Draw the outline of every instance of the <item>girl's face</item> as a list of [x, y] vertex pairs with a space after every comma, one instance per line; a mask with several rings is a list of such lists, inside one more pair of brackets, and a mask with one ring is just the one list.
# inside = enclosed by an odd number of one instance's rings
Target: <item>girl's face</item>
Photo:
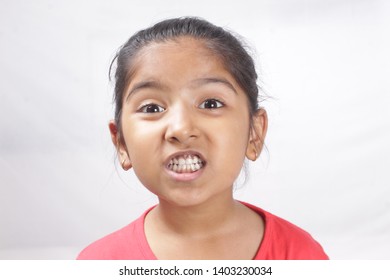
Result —
[[190, 38], [182, 38], [175, 41], [156, 43], [144, 47], [137, 57], [130, 83], [125, 91], [121, 119], [123, 141], [121, 141], [114, 122], [110, 123], [112, 138], [118, 149], [119, 157], [125, 169], [133, 167], [136, 174], [145, 187], [158, 196], [160, 200], [179, 206], [191, 206], [217, 199], [232, 198], [232, 186], [242, 167], [245, 156], [253, 160], [260, 151], [266, 128], [266, 113], [261, 109], [253, 119], [254, 123], [251, 129], [247, 97], [231, 75], [216, 56], [206, 49], [201, 41]]

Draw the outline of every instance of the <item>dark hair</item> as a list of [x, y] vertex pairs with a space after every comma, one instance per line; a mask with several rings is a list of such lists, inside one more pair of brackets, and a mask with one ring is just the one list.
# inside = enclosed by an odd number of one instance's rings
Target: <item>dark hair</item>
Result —
[[112, 62], [110, 68], [110, 76], [112, 66], [116, 60], [114, 103], [115, 105], [115, 120], [121, 132], [120, 119], [121, 115], [124, 92], [131, 79], [134, 61], [137, 55], [142, 48], [154, 42], [163, 42], [176, 39], [180, 37], [190, 37], [204, 41], [206, 47], [220, 58], [225, 67], [235, 79], [239, 85], [246, 93], [251, 116], [258, 110], [258, 96], [257, 75], [252, 57], [248, 53], [245, 49], [244, 45], [234, 36], [229, 32], [202, 19], [191, 17], [164, 20], [148, 28], [140, 31], [133, 35], [119, 50]]

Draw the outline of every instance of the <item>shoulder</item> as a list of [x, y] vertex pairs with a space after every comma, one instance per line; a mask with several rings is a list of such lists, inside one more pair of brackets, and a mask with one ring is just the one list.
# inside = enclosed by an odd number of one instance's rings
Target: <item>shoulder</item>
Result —
[[129, 259], [140, 260], [153, 258], [153, 254], [148, 245], [144, 234], [143, 225], [145, 215], [148, 211], [139, 218], [128, 225], [96, 241], [91, 244], [81, 251], [77, 258], [79, 260], [120, 260]]
[[328, 259], [328, 257], [321, 246], [309, 233], [297, 226], [285, 220], [262, 209], [249, 204], [245, 204], [263, 217], [265, 225], [265, 230], [263, 240], [259, 249], [256, 259], [286, 259], [305, 260], [316, 259], [314, 260]]
[[121, 259], [127, 259], [130, 252], [134, 252], [134, 250], [138, 248], [132, 248], [131, 244], [133, 240], [137, 238], [134, 234], [135, 225], [136, 221], [135, 221], [125, 227], [106, 236], [94, 242], [81, 251], [77, 258], [79, 260], [98, 260]]

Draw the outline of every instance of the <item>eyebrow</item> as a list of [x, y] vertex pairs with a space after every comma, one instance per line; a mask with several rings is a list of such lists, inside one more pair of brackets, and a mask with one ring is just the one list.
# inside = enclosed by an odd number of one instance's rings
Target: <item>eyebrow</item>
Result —
[[[154, 80], [150, 80], [148, 81], [142, 81], [137, 83], [132, 86], [130, 90], [125, 99], [127, 101], [131, 95], [143, 89], [154, 89], [163, 90], [168, 88], [158, 81]], [[196, 87], [214, 83], [221, 84], [226, 86], [230, 89], [236, 94], [238, 94], [237, 91], [231, 83], [227, 80], [223, 78], [213, 77], [208, 77], [206, 78], [201, 78], [193, 80], [191, 83], [195, 84]]]
[[129, 97], [140, 90], [145, 89], [158, 89], [160, 90], [166, 88], [159, 82], [154, 80], [150, 80], [148, 81], [142, 81], [138, 83], [135, 84], [130, 90], [127, 96], [126, 97], [126, 101], [127, 101]]
[[216, 83], [224, 85], [231, 89], [235, 94], [238, 94], [237, 91], [233, 85], [227, 80], [223, 78], [215, 77], [209, 77], [205, 78], [202, 78], [194, 80], [193, 83], [197, 85], [198, 86], [200, 86], [212, 83]]

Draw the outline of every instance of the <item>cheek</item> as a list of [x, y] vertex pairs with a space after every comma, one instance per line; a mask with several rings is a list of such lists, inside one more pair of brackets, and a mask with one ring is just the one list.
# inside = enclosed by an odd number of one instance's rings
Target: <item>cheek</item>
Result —
[[235, 118], [226, 123], [226, 125], [221, 126], [216, 130], [215, 136], [218, 140], [218, 144], [221, 148], [217, 150], [219, 150], [221, 161], [225, 162], [234, 170], [240, 171], [244, 161], [246, 152], [249, 134], [249, 121], [242, 118]]
[[150, 129], [147, 129], [148, 125], [144, 126], [133, 125], [131, 126], [133, 133], [129, 134], [125, 137], [125, 141], [132, 164], [133, 171], [141, 183], [150, 191], [154, 193], [153, 186], [157, 185], [155, 180], [158, 176], [159, 169], [158, 169], [156, 164], [161, 161], [159, 156], [161, 153], [159, 149], [159, 141], [160, 137], [156, 132]]
[[147, 124], [139, 121], [135, 121], [129, 120], [123, 127], [123, 135], [127, 150], [135, 168], [137, 164], [144, 164], [152, 159], [156, 156], [157, 150], [161, 142], [161, 129], [158, 127], [153, 127], [156, 125], [149, 123]]
[[234, 148], [241, 151], [239, 152], [243, 152], [245, 153], [246, 148], [249, 137], [249, 125], [250, 127], [249, 120], [249, 116], [247, 119], [246, 115], [238, 114], [236, 116], [232, 118], [229, 122], [229, 132], [230, 136], [228, 140], [232, 146], [230, 147], [236, 147]]

